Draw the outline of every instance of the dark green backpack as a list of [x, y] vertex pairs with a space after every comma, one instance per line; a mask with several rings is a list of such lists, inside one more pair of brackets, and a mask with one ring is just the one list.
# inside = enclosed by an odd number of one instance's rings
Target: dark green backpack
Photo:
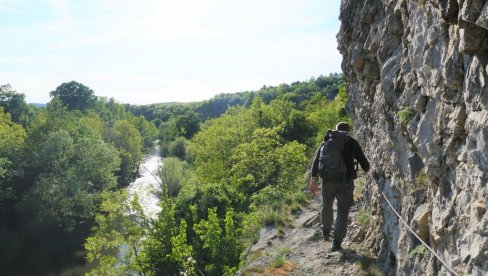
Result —
[[327, 137], [328, 139], [323, 141], [319, 150], [319, 157], [318, 170], [319, 174], [324, 180], [335, 181], [347, 180], [348, 174], [344, 156], [344, 151], [345, 147], [348, 137], [346, 133], [344, 132], [333, 130], [329, 130]]

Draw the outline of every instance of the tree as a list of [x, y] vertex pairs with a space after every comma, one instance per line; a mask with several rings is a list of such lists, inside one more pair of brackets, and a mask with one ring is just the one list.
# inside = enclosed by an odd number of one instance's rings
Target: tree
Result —
[[186, 144], [188, 143], [186, 139], [183, 137], [178, 137], [178, 138], [169, 144], [169, 149], [168, 147], [169, 155], [172, 156], [177, 157], [182, 160], [185, 160], [186, 158]]
[[26, 134], [22, 126], [10, 121], [10, 114], [4, 112], [2, 107], [0, 107], [0, 191], [0, 203], [7, 199], [12, 198], [15, 194], [13, 180], [22, 175], [23, 169], [21, 165], [22, 155]]
[[121, 160], [121, 168], [119, 172], [120, 177], [119, 182], [121, 184], [128, 184], [132, 179], [137, 170], [142, 157], [142, 153], [143, 141], [141, 136], [137, 129], [127, 120], [119, 120], [114, 123], [113, 127], [109, 129], [108, 140], [112, 142], [119, 151]]
[[164, 187], [160, 187], [164, 194], [163, 197], [167, 196], [176, 197], [181, 189], [181, 185], [189, 170], [188, 164], [184, 161], [182, 161], [177, 158], [173, 157], [169, 157], [164, 160], [163, 166], [160, 171], [160, 176], [162, 183]]
[[17, 123], [21, 123], [25, 126], [29, 120], [26, 118], [29, 110], [25, 101], [25, 95], [21, 93], [18, 93], [12, 89], [10, 85], [6, 84], [7, 85], [0, 85], [0, 106], [4, 107], [4, 112], [11, 114], [11, 120]]
[[176, 127], [179, 132], [178, 134], [188, 139], [192, 138], [197, 131], [198, 133], [200, 121], [198, 115], [194, 112], [188, 112], [187, 114], [179, 116], [176, 119]]
[[102, 194], [103, 201], [95, 220], [96, 224], [90, 237], [86, 238], [85, 248], [88, 252], [87, 257], [88, 262], [98, 264], [87, 275], [146, 275], [148, 269], [145, 263], [146, 260], [143, 252], [143, 240], [150, 232], [150, 224], [138, 202], [137, 196], [130, 200], [126, 191], [119, 191], [115, 192], [106, 192]]
[[234, 222], [234, 211], [232, 207], [227, 211], [223, 220], [224, 227], [222, 227], [215, 207], [208, 210], [208, 218], [202, 220], [197, 224], [194, 225], [194, 230], [199, 236], [202, 243], [202, 248], [207, 251], [207, 258], [205, 266], [205, 272], [209, 275], [235, 275], [239, 261], [239, 256], [242, 249], [239, 245], [238, 237], [239, 232]]
[[197, 174], [203, 182], [213, 183], [217, 183], [229, 177], [233, 161], [231, 157], [234, 149], [240, 144], [251, 140], [253, 131], [257, 127], [257, 122], [250, 112], [243, 108], [231, 108], [227, 113], [220, 117], [206, 122], [202, 127], [202, 130], [196, 134], [188, 150], [194, 155], [194, 163], [196, 168]]
[[43, 171], [39, 176], [30, 195], [27, 199], [38, 208], [42, 218], [54, 221], [71, 231], [78, 222], [87, 219], [92, 218], [100, 200], [100, 193], [113, 188], [116, 184], [115, 172], [119, 169], [120, 161], [117, 150], [112, 146], [104, 142], [98, 137], [85, 137], [74, 140], [66, 130], [60, 130], [50, 134], [48, 138], [42, 145], [41, 152], [36, 155], [43, 167]]
[[63, 104], [67, 106], [70, 111], [75, 109], [83, 111], [94, 107], [96, 98], [94, 95], [94, 91], [88, 87], [82, 84], [75, 81], [70, 81], [72, 82], [63, 83], [54, 90], [50, 92], [50, 96], [54, 98], [59, 98]]
[[140, 133], [143, 140], [144, 149], [145, 148], [149, 148], [153, 146], [153, 142], [157, 139], [158, 131], [154, 124], [148, 121], [142, 116], [137, 117], [132, 115], [128, 117], [128, 119], [139, 132]]
[[193, 253], [193, 247], [188, 243], [187, 234], [187, 223], [183, 220], [177, 221], [175, 214], [175, 206], [172, 199], [166, 199], [161, 202], [163, 211], [159, 214], [158, 219], [154, 222], [151, 235], [144, 241], [145, 253], [147, 260], [146, 264], [153, 275], [195, 275], [194, 261], [192, 257]]

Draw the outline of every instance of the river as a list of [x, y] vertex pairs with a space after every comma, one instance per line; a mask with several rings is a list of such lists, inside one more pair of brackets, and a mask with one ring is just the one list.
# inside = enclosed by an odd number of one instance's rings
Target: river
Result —
[[140, 175], [134, 182], [129, 185], [128, 189], [130, 198], [137, 194], [139, 199], [139, 202], [143, 210], [145, 215], [153, 219], [155, 219], [161, 210], [161, 208], [159, 204], [160, 200], [156, 193], [160, 188], [161, 178], [160, 180], [158, 171], [161, 167], [162, 159], [159, 154], [159, 146], [156, 145], [151, 153], [145, 156], [139, 168]]

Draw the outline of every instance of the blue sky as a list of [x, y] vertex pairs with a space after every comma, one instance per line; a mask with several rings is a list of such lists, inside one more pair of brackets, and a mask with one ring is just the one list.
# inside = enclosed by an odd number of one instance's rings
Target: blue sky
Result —
[[337, 49], [336, 35], [340, 25], [338, 19], [340, 0], [171, 0], [85, 0], [81, 1], [57, 0], [0, 0], [0, 84], [10, 83], [13, 89], [26, 95], [27, 102], [49, 102], [49, 93], [62, 83], [74, 80], [91, 87], [97, 96], [113, 97], [119, 102], [137, 104], [178, 101], [182, 102], [197, 101], [210, 98], [217, 94], [259, 89], [264, 85], [275, 85], [306, 80], [312, 77], [341, 71], [340, 64], [342, 59]]

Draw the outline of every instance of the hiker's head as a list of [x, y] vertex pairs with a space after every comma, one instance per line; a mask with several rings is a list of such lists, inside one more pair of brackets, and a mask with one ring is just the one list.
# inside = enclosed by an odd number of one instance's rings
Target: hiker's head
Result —
[[336, 130], [341, 131], [343, 131], [348, 132], [350, 128], [348, 123], [344, 122], [341, 122], [336, 125]]

